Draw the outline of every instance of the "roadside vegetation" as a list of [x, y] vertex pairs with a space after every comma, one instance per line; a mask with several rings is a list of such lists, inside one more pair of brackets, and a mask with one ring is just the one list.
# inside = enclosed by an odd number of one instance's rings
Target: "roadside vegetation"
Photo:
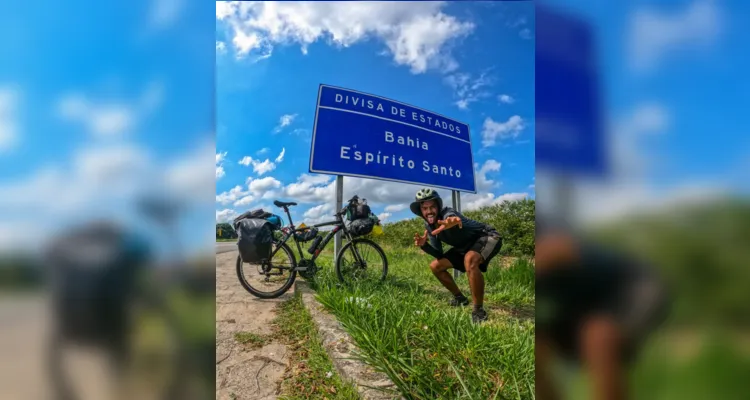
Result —
[[[341, 287], [332, 271], [333, 259], [332, 247], [323, 253], [319, 263], [323, 269], [313, 285], [321, 302], [335, 315], [359, 346], [363, 360], [391, 378], [405, 397], [411, 399], [441, 398], [462, 399], [532, 399], [534, 391], [534, 274], [533, 270], [534, 200], [527, 200], [488, 207], [465, 214], [469, 217], [488, 222], [505, 236], [503, 252], [492, 262], [485, 277], [486, 285], [485, 306], [491, 318], [484, 324], [476, 327], [470, 320], [471, 306], [458, 309], [449, 306], [450, 293], [442, 287], [429, 270], [429, 257], [413, 246], [413, 234], [425, 230], [418, 219], [384, 225], [384, 235], [372, 238], [383, 246], [389, 261], [389, 277], [384, 283], [367, 282], [354, 287]], [[457, 282], [466, 295], [470, 293], [466, 277], [462, 273]]]
[[[287, 400], [303, 400], [310, 399], [333, 400], [357, 400], [361, 398], [353, 385], [342, 380], [335, 370], [322, 345], [322, 341], [318, 333], [311, 316], [304, 306], [298, 293], [293, 298], [279, 305], [277, 317], [274, 322], [277, 332], [272, 336], [282, 339], [290, 349], [290, 366], [287, 370], [281, 387], [282, 391], [280, 399]], [[240, 338], [250, 343], [264, 342], [264, 338], [251, 335], [245, 335]]]

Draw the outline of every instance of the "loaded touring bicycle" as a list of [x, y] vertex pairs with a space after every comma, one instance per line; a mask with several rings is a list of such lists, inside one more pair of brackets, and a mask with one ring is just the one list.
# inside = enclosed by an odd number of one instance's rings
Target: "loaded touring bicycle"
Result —
[[[279, 297], [291, 287], [298, 273], [304, 278], [309, 280], [314, 278], [319, 270], [316, 262], [321, 253], [337, 233], [341, 232], [346, 242], [338, 252], [335, 259], [335, 271], [339, 280], [346, 284], [367, 279], [384, 280], [388, 271], [388, 262], [383, 249], [375, 242], [364, 237], [374, 231], [382, 231], [380, 223], [365, 201], [354, 196], [344, 208], [335, 213], [334, 220], [310, 226], [295, 227], [289, 209], [298, 203], [290, 202], [274, 201], [274, 205], [284, 210], [290, 224], [283, 226], [280, 217], [261, 209], [250, 211], [241, 215], [234, 220], [234, 225], [239, 237], [237, 244], [239, 252], [236, 264], [236, 270], [239, 281], [246, 290], [257, 297], [266, 299]], [[318, 229], [326, 226], [334, 227], [324, 237]], [[298, 259], [289, 243], [294, 243], [299, 255]], [[308, 259], [303, 251], [303, 245], [307, 247]]]

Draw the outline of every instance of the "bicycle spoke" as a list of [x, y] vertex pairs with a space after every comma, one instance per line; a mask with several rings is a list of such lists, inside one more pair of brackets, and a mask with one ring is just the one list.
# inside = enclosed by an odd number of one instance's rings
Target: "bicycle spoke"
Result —
[[289, 281], [292, 271], [293, 265], [289, 256], [282, 248], [273, 255], [269, 263], [261, 264], [243, 263], [242, 270], [242, 276], [246, 283], [258, 292], [264, 292], [269, 293], [274, 292], [280, 289]]
[[341, 255], [341, 259], [337, 263], [337, 267], [339, 275], [339, 279], [345, 282], [350, 283], [358, 282], [368, 280], [372, 281], [381, 279], [385, 275], [386, 261], [384, 256], [369, 242], [362, 242], [354, 241], [352, 245], [347, 247], [346, 251]]

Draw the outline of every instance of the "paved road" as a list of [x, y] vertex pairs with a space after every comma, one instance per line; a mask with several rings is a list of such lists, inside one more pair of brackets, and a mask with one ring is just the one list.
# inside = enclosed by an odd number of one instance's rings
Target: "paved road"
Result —
[[10, 399], [33, 398], [50, 398], [49, 388], [45, 365], [45, 347], [50, 319], [49, 303], [45, 293], [26, 295], [1, 295], [0, 300], [0, 363], [0, 398]]
[[236, 242], [216, 242], [216, 254], [220, 254], [233, 251], [236, 251], [237, 247], [237, 246]]

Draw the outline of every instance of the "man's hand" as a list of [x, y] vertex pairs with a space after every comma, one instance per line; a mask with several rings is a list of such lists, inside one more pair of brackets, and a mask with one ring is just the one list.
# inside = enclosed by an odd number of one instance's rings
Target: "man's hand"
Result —
[[460, 218], [455, 216], [453, 217], [449, 217], [444, 220], [439, 220], [438, 223], [439, 227], [432, 232], [433, 237], [434, 236], [447, 229], [454, 228], [452, 227], [459, 226], [460, 230], [462, 227], [462, 222]]
[[415, 233], [414, 238], [415, 243], [414, 241], [416, 247], [421, 247], [426, 243], [427, 239], [427, 230], [425, 230], [423, 236], [419, 236], [419, 234]]

